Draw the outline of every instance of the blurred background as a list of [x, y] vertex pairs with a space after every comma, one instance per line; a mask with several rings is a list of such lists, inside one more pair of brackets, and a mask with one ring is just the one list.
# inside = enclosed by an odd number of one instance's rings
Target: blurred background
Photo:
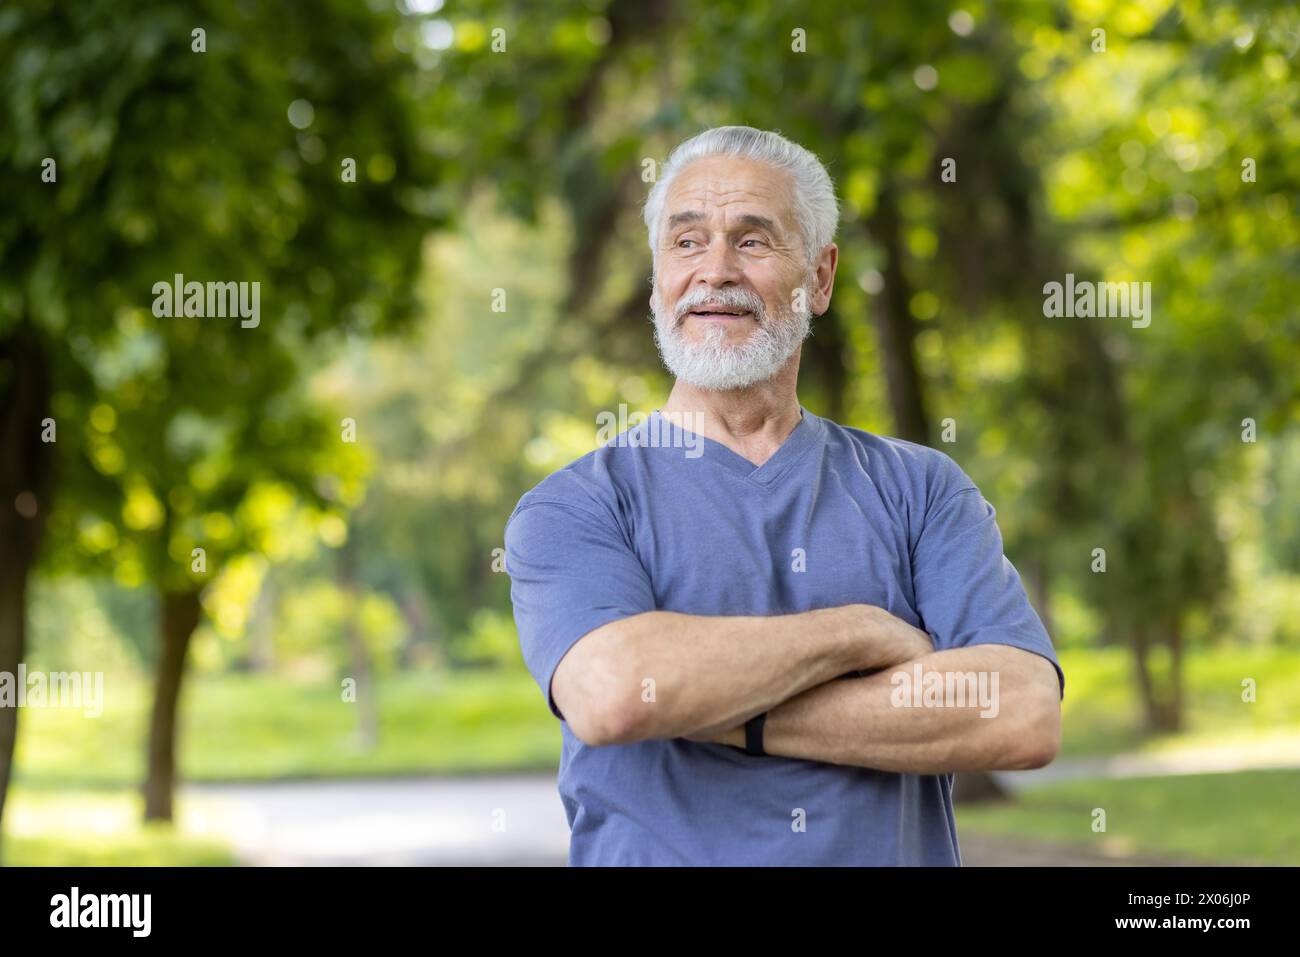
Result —
[[[8, 2], [0, 10], [0, 672], [102, 672], [102, 714], [75, 707], [0, 706], [0, 853], [5, 864], [565, 863], [568, 833], [555, 785], [561, 730], [520, 660], [501, 553], [503, 523], [526, 488], [597, 445], [597, 415], [657, 408], [670, 384], [655, 355], [646, 301], [650, 266], [639, 205], [673, 145], [709, 125], [743, 124], [784, 132], [827, 163], [844, 206], [835, 301], [805, 345], [800, 396], [811, 411], [857, 427], [936, 445], [959, 461], [997, 509], [1007, 548], [1054, 640], [1067, 677], [1062, 756], [1042, 771], [959, 777], [958, 824], [966, 863], [1300, 863], [1300, 244], [1299, 11], [1290, 3], [1096, 0], [843, 3], [562, 0], [544, 4], [421, 0]], [[1151, 283], [1151, 322], [1044, 316], [1044, 285], [1075, 280]], [[189, 280], [261, 283], [260, 319], [155, 315], [153, 285]]]

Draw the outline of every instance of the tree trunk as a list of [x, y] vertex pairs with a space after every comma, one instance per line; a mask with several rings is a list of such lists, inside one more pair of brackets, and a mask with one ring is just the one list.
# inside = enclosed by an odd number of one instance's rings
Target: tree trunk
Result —
[[954, 775], [953, 790], [953, 804], [973, 804], [985, 802], [1009, 802], [1011, 797], [992, 775], [986, 772], [964, 772]]
[[1153, 629], [1158, 644], [1169, 648], [1170, 660], [1169, 673], [1161, 679], [1154, 675], [1150, 667], [1148, 637], [1144, 631], [1135, 642], [1136, 662], [1143, 702], [1146, 730], [1155, 733], [1173, 733], [1182, 729], [1182, 650], [1181, 629], [1177, 620], [1165, 620]]
[[1161, 729], [1170, 732], [1182, 731], [1183, 720], [1183, 647], [1181, 623], [1174, 617], [1168, 623], [1166, 637], [1171, 656], [1171, 666], [1169, 680], [1168, 708], [1164, 725]]
[[1051, 610], [1050, 569], [1041, 552], [1030, 562], [1027, 580], [1031, 600], [1049, 636], [1054, 634], [1054, 622]]
[[275, 626], [276, 620], [277, 595], [272, 575], [268, 574], [264, 578], [256, 600], [249, 630], [249, 641], [246, 666], [249, 671], [256, 673], [267, 673], [273, 669], [275, 662], [275, 654], [272, 630]]
[[804, 341], [800, 364], [800, 377], [801, 389], [811, 378], [815, 390], [821, 395], [824, 405], [822, 414], [833, 421], [842, 422], [847, 405], [849, 380], [846, 364], [846, 337], [837, 312], [833, 306], [825, 314], [812, 320], [812, 336]]
[[[0, 671], [15, 676], [24, 653], [25, 635], [25, 606], [28, 571], [28, 564], [15, 552], [6, 549], [0, 550]], [[18, 707], [0, 708], [0, 827], [2, 827], [6, 793], [12, 774], [12, 763], [17, 731]], [[7, 529], [1, 533], [6, 541], [10, 541]], [[11, 516], [5, 515], [5, 524], [10, 524]], [[0, 854], [3, 850], [3, 844], [0, 840]]]
[[355, 682], [359, 742], [364, 750], [371, 751], [378, 746], [379, 726], [376, 696], [374, 692], [373, 669], [359, 621], [360, 590], [357, 583], [356, 562], [358, 529], [355, 522], [349, 529], [348, 538], [339, 551], [336, 578], [337, 584], [347, 599], [347, 611], [343, 627], [351, 659], [351, 676]]
[[893, 186], [885, 186], [878, 195], [876, 211], [869, 226], [872, 236], [885, 250], [884, 288], [875, 301], [874, 311], [889, 401], [893, 414], [897, 438], [928, 445], [930, 431], [914, 349], [915, 325], [910, 309], [912, 290], [904, 270], [902, 226]]
[[1145, 627], [1140, 625], [1134, 628], [1131, 635], [1131, 646], [1134, 653], [1135, 674], [1143, 711], [1144, 726], [1150, 731], [1157, 730], [1161, 722], [1159, 696], [1151, 673], [1149, 659], [1149, 637]]
[[[25, 653], [27, 587], [38, 555], [51, 498], [53, 446], [42, 441], [43, 419], [50, 415], [50, 380], [46, 353], [34, 330], [24, 323], [0, 341], [0, 561], [0, 670], [15, 676]], [[11, 778], [19, 708], [0, 708], [0, 830], [2, 834], [5, 799]]]
[[398, 605], [406, 627], [406, 633], [399, 659], [404, 668], [415, 668], [423, 655], [442, 655], [442, 649], [434, 634], [434, 627], [423, 595], [417, 589], [405, 585], [399, 595]]
[[169, 592], [162, 593], [160, 618], [161, 648], [157, 669], [153, 709], [149, 735], [147, 776], [144, 784], [145, 820], [172, 820], [176, 770], [177, 717], [189, 643], [201, 617], [201, 608], [198, 591]]

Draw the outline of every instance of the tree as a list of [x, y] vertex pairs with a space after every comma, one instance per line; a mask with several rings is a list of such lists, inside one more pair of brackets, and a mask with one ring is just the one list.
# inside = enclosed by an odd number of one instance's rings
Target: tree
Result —
[[[107, 522], [118, 542], [100, 555], [126, 581], [149, 581], [160, 592], [163, 648], [151, 748], [150, 814], [168, 813], [174, 724], [186, 643], [198, 618], [198, 582], [189, 577], [190, 542], [219, 540], [233, 551], [252, 543], [239, 519], [270, 481], [308, 500], [330, 498], [322, 463], [339, 444], [338, 433], [293, 400], [297, 369], [314, 358], [308, 343], [384, 329], [409, 314], [410, 284], [424, 231], [446, 220], [428, 201], [441, 165], [418, 146], [407, 87], [416, 66], [390, 43], [394, 33], [413, 29], [395, 12], [335, 0], [310, 6], [247, 7], [207, 2], [150, 4], [127, 11], [111, 3], [19, 3], [0, 22], [0, 58], [9, 65], [0, 114], [0, 187], [9, 206], [0, 233], [0, 401], [5, 455], [0, 467], [0, 532], [17, 546], [0, 560], [0, 670], [13, 670], [23, 656], [26, 585], [42, 552], [54, 567], [83, 567], [86, 527]], [[248, 306], [260, 290], [258, 316], [158, 315], [159, 289], [180, 274], [187, 281], [240, 283]], [[0, 710], [0, 811], [10, 775], [16, 712]], [[57, 426], [57, 440], [40, 442], [47, 419]]]

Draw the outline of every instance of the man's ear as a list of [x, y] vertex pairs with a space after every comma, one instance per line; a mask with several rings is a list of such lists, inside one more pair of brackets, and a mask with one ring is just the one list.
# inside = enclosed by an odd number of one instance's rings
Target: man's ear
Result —
[[810, 305], [813, 315], [821, 316], [829, 309], [833, 288], [834, 279], [838, 261], [838, 247], [832, 243], [824, 248], [818, 258], [815, 270], [814, 287]]

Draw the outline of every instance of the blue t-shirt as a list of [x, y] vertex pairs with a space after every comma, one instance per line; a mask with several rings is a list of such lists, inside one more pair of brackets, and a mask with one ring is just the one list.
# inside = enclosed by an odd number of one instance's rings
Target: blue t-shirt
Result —
[[[1063, 696], [1064, 678], [1049, 638], [1004, 550], [993, 509], [954, 461], [938, 450], [838, 425], [804, 410], [800, 422], [770, 459], [758, 467], [720, 443], [680, 429], [656, 412], [612, 441], [552, 474], [523, 496], [506, 524], [506, 566], [523, 657], [554, 714], [564, 722], [549, 689], [560, 658], [584, 635], [611, 621], [653, 610], [703, 615], [777, 615], [855, 603], [874, 604], [932, 635], [937, 650], [987, 643], [1009, 644], [1042, 655], [1056, 666]], [[960, 865], [960, 855], [951, 798], [953, 775], [912, 775], [769, 755], [753, 756], [732, 746], [674, 738], [599, 747], [586, 746], [563, 724], [558, 787], [571, 830], [570, 865]]]

